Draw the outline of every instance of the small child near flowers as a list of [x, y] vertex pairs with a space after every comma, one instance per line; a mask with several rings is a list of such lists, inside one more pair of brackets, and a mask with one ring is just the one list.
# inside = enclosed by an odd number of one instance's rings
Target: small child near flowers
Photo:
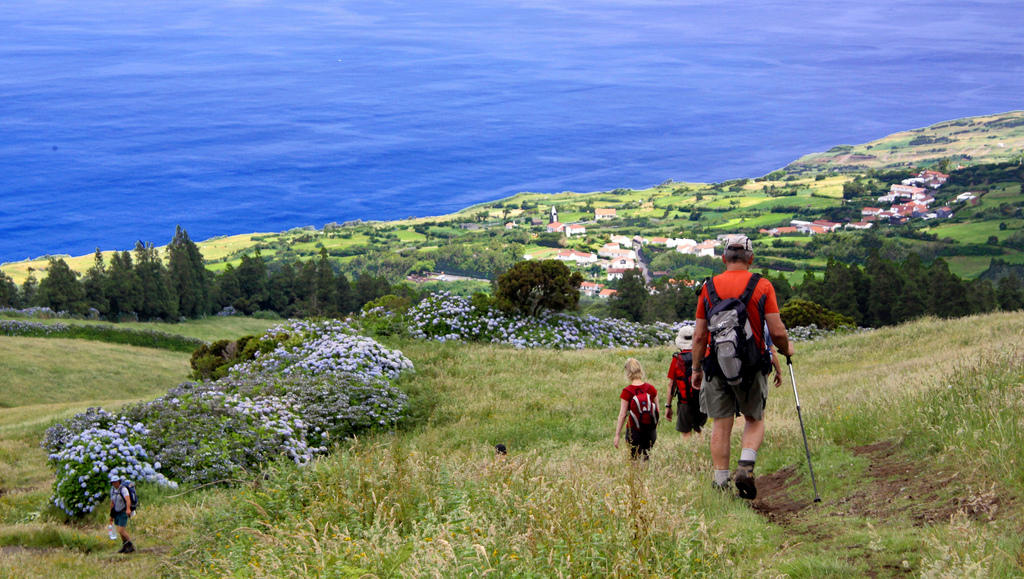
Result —
[[626, 432], [626, 439], [630, 446], [631, 459], [641, 458], [645, 460], [649, 460], [649, 451], [653, 446], [657, 438], [658, 408], [656, 388], [645, 381], [645, 375], [641, 365], [635, 358], [629, 358], [625, 364], [626, 378], [631, 382], [620, 392], [620, 408], [613, 443], [617, 449], [623, 427], [628, 420], [629, 426]]

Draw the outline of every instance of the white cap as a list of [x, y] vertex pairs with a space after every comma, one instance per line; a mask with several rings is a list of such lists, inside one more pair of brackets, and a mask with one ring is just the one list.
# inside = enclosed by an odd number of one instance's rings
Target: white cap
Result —
[[694, 330], [693, 326], [688, 325], [682, 327], [678, 332], [675, 341], [675, 345], [681, 350], [692, 349], [692, 341]]
[[733, 248], [742, 249], [748, 251], [752, 251], [752, 244], [749, 238], [743, 234], [730, 235], [726, 243], [726, 248]]

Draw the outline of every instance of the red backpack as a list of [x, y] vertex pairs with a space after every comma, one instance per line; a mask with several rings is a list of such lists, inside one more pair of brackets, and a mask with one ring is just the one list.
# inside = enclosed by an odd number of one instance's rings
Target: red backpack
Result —
[[659, 411], [652, 396], [648, 392], [641, 390], [636, 390], [629, 402], [630, 427], [634, 430], [648, 430], [656, 427], [659, 419]]

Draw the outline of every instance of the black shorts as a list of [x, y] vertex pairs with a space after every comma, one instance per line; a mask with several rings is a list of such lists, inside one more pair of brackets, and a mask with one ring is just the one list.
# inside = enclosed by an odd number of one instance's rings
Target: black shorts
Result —
[[646, 460], [649, 455], [649, 451], [653, 446], [657, 438], [657, 431], [655, 427], [643, 430], [635, 430], [629, 427], [626, 432], [626, 440], [630, 446], [631, 458], [635, 459], [641, 456]]
[[695, 402], [693, 403], [679, 402], [677, 406], [676, 426], [676, 430], [682, 433], [695, 432], [701, 432], [707, 420], [707, 415], [701, 412], [699, 403]]

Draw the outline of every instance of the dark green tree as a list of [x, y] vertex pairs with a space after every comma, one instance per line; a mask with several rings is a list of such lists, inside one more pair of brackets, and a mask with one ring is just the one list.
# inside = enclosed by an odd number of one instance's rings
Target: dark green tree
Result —
[[506, 272], [498, 276], [495, 298], [498, 305], [503, 309], [536, 316], [545, 310], [558, 311], [575, 308], [579, 300], [579, 287], [583, 280], [582, 275], [578, 272], [573, 272], [562, 262], [555, 260], [530, 261], [518, 262]]
[[85, 300], [90, 307], [94, 308], [99, 315], [105, 317], [109, 314], [109, 301], [106, 293], [106, 289], [108, 285], [106, 266], [102, 252], [97, 248], [94, 254], [94, 264], [86, 273], [83, 279], [83, 287], [85, 291]]
[[321, 247], [319, 259], [316, 265], [315, 284], [315, 288], [317, 308], [317, 315], [336, 315], [339, 313], [336, 282], [334, 271], [328, 257], [328, 254], [325, 248]]
[[967, 296], [969, 307], [971, 313], [986, 313], [996, 310], [998, 306], [998, 302], [995, 289], [990, 281], [982, 279], [974, 279], [966, 284]]
[[0, 308], [13, 308], [17, 306], [18, 300], [18, 289], [13, 279], [6, 275], [4, 272], [0, 271]]
[[135, 271], [131, 255], [128, 251], [117, 252], [112, 256], [106, 279], [105, 294], [108, 300], [108, 318], [117, 321], [128, 315], [135, 315], [140, 306], [142, 296], [138, 277]]
[[215, 300], [219, 308], [224, 308], [228, 306], [238, 309], [235, 304], [244, 298], [239, 282], [237, 273], [233, 265], [228, 263], [225, 268], [216, 278], [214, 288]]
[[1001, 278], [998, 282], [996, 291], [999, 308], [1004, 311], [1014, 311], [1024, 308], [1024, 291], [1020, 279], [1012, 275], [1008, 275]]
[[338, 309], [340, 313], [345, 314], [356, 311], [354, 290], [350, 281], [344, 272], [338, 272], [336, 279], [336, 297]]
[[966, 290], [959, 277], [949, 271], [947, 262], [943, 258], [938, 258], [933, 262], [928, 271], [928, 275], [930, 291], [928, 312], [934, 315], [947, 318], [964, 316], [970, 314], [970, 307], [967, 299]]
[[235, 270], [240, 296], [233, 305], [239, 310], [247, 314], [251, 314], [260, 309], [268, 302], [268, 277], [266, 265], [258, 251], [255, 256], [243, 255], [239, 265]]
[[23, 284], [22, 284], [20, 293], [21, 297], [19, 306], [26, 307], [37, 305], [37, 297], [39, 284], [34, 274], [34, 271], [30, 270], [28, 276]]
[[37, 303], [42, 306], [51, 308], [56, 311], [65, 311], [79, 315], [84, 314], [87, 308], [85, 301], [85, 291], [75, 272], [74, 273], [63, 259], [49, 258], [48, 275], [39, 284]]
[[830, 310], [854, 319], [860, 323], [861, 314], [859, 310], [857, 291], [857, 277], [853, 271], [857, 266], [852, 264], [848, 266], [834, 259], [829, 259], [826, 266], [823, 283], [823, 294], [824, 302]]
[[897, 323], [896, 311], [904, 291], [904, 279], [895, 263], [880, 257], [877, 250], [872, 250], [868, 257], [865, 274], [869, 282], [867, 315], [865, 323], [872, 327], [878, 327], [890, 325]]
[[166, 249], [168, 266], [168, 274], [173, 291], [178, 297], [178, 308], [180, 315], [193, 318], [209, 314], [211, 306], [212, 283], [200, 250], [180, 225], [176, 227], [174, 236]]
[[290, 262], [285, 262], [269, 274], [266, 309], [287, 315], [296, 300], [295, 289], [295, 269]]
[[897, 323], [913, 320], [924, 315], [928, 312], [929, 289], [927, 271], [917, 253], [910, 253], [901, 265], [904, 280], [903, 289], [900, 299], [893, 311], [893, 315]]
[[134, 252], [135, 258], [135, 270], [139, 281], [140, 299], [138, 313], [141, 319], [154, 320], [177, 321], [179, 298], [175, 293], [169, 276], [157, 249], [150, 243], [137, 242]]
[[610, 310], [614, 316], [636, 321], [642, 321], [646, 303], [649, 297], [642, 273], [636, 268], [625, 272], [619, 282], [617, 292], [609, 301]]

